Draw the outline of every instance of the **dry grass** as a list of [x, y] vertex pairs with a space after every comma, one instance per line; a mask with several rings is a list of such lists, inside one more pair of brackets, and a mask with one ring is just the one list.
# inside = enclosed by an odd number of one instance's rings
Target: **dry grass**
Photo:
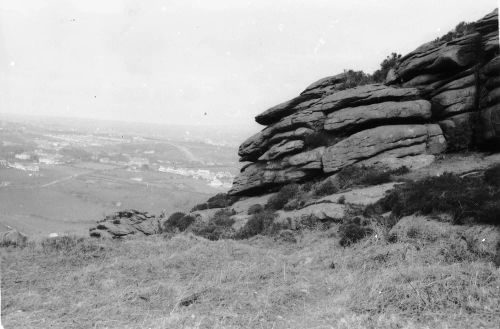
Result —
[[59, 250], [50, 244], [35, 243], [24, 249], [4, 249], [2, 257], [2, 322], [6, 328], [319, 328], [462, 328], [496, 327], [500, 319], [500, 271], [488, 260], [480, 257], [456, 262], [442, 256], [447, 241], [403, 243], [387, 243], [381, 230], [376, 230], [372, 236], [349, 248], [341, 248], [331, 231], [306, 231], [297, 236], [298, 244], [288, 243], [260, 236], [244, 241], [223, 240], [211, 241], [188, 234], [178, 235], [169, 240], [159, 237], [120, 241], [81, 240], [73, 244], [65, 242], [69, 249]]

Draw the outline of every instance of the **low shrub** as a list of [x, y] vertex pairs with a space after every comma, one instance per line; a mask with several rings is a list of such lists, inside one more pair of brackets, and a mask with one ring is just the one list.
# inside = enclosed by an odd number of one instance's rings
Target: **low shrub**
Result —
[[163, 224], [162, 231], [165, 232], [170, 232], [176, 229], [177, 229], [182, 232], [186, 230], [195, 220], [195, 218], [182, 212], [176, 212], [169, 216], [169, 217]]
[[500, 187], [500, 164], [498, 164], [494, 166], [485, 171], [484, 175], [484, 179], [486, 183], [492, 186], [499, 187]]
[[391, 170], [391, 175], [392, 175], [398, 176], [407, 174], [411, 171], [410, 170], [407, 166], [404, 166]]
[[248, 208], [247, 213], [248, 215], [252, 215], [263, 211], [264, 209], [264, 207], [260, 204], [254, 204]]
[[390, 70], [391, 69], [397, 66], [402, 56], [401, 54], [398, 54], [394, 52], [390, 54], [392, 55], [386, 57], [380, 64], [380, 69], [377, 70], [373, 73], [372, 78], [374, 82], [377, 82], [382, 83], [385, 81], [387, 74]]
[[212, 223], [207, 224], [209, 225], [202, 225], [193, 227], [193, 232], [194, 234], [205, 238], [212, 241], [216, 241], [221, 239], [224, 238], [229, 238], [230, 236], [231, 235], [227, 232], [229, 231], [226, 227], [218, 226]]
[[338, 90], [342, 90], [352, 88], [359, 86], [365, 85], [373, 82], [372, 76], [362, 71], [346, 70], [344, 70], [344, 76], [345, 76], [344, 80], [341, 84], [341, 85], [337, 87]]
[[331, 179], [327, 179], [327, 180], [315, 186], [317, 187], [314, 190], [314, 196], [320, 197], [333, 194], [338, 192], [338, 188]]
[[360, 181], [361, 186], [362, 185], [367, 185], [369, 186], [373, 185], [377, 185], [387, 183], [391, 181], [391, 173], [377, 170], [367, 170], [367, 171]]
[[354, 186], [367, 186], [383, 184], [391, 181], [391, 175], [395, 171], [386, 171], [376, 167], [360, 166], [354, 165], [343, 168], [335, 177], [336, 180], [340, 189], [345, 189], [350, 188]]
[[200, 203], [202, 204], [195, 205], [191, 210], [191, 212], [196, 211], [204, 210], [208, 209], [208, 203]]
[[408, 182], [397, 187], [374, 205], [370, 207], [371, 211], [380, 213], [390, 211], [398, 218], [416, 213], [426, 214], [439, 213], [450, 213], [453, 217], [454, 223], [459, 224], [469, 221], [500, 225], [500, 188], [488, 185], [483, 179], [471, 177], [462, 178], [454, 174], [446, 173], [438, 177], [430, 177], [414, 182]]
[[315, 182], [313, 181], [309, 181], [305, 182], [305, 183], [301, 185], [301, 190], [305, 192], [310, 192], [313, 188], [315, 186]]
[[269, 198], [264, 208], [267, 210], [279, 210], [283, 208], [290, 200], [297, 198], [301, 192], [298, 184], [290, 184], [284, 186], [275, 194]]
[[201, 236], [209, 240], [213, 241], [225, 238], [231, 238], [234, 234], [234, 230], [231, 228], [235, 221], [230, 217], [236, 213], [232, 210], [226, 209], [221, 209], [215, 213], [208, 223], [201, 223], [195, 224], [192, 228], [192, 232], [196, 235]]
[[339, 230], [340, 241], [339, 242], [341, 246], [348, 246], [358, 241], [371, 234], [372, 234], [373, 230], [367, 226], [367, 223], [362, 221], [360, 217], [356, 217], [351, 219], [346, 220], [343, 224], [340, 225]]
[[253, 214], [252, 216], [246, 223], [243, 227], [236, 235], [236, 239], [246, 239], [259, 234], [264, 233], [271, 227], [273, 223], [276, 216], [274, 212], [267, 210], [261, 212]]
[[235, 214], [234, 210], [225, 209], [221, 209], [215, 213], [213, 218], [211, 220], [212, 223], [218, 226], [228, 227], [234, 225], [234, 220], [230, 217]]
[[238, 199], [238, 197], [232, 196], [230, 196], [226, 193], [220, 193], [208, 199], [206, 203], [199, 204], [195, 206], [191, 209], [191, 211], [195, 211], [202, 210], [218, 208], [225, 208], [230, 206], [235, 203]]
[[475, 26], [474, 22], [465, 22], [463, 21], [458, 24], [457, 24], [453, 30], [440, 37], [437, 38], [432, 42], [437, 43], [444, 42], [448, 42], [454, 39], [459, 38], [466, 35], [474, 32], [475, 30]]

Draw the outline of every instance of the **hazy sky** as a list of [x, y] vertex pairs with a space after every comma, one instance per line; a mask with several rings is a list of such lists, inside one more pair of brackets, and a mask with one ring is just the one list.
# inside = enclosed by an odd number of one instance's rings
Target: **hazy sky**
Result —
[[216, 0], [0, 0], [0, 112], [9, 113], [83, 117], [132, 121], [189, 124], [250, 124], [255, 115], [276, 104], [295, 96], [315, 80], [350, 68], [373, 72], [384, 57], [394, 51], [404, 54], [451, 29], [460, 21], [478, 20], [497, 6], [497, 0], [475, 0], [467, 1], [447, 0], [411, 1], [341, 0], [262, 0], [256, 1]]

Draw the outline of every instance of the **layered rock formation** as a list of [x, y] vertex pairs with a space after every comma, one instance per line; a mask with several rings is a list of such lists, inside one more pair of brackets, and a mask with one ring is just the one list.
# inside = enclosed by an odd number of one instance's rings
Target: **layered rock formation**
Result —
[[500, 145], [500, 65], [498, 38], [498, 11], [496, 10], [473, 24], [472, 32], [450, 41], [434, 41], [421, 46], [401, 59], [395, 68], [390, 71], [384, 84], [370, 84], [344, 90], [345, 73], [325, 78], [310, 85], [298, 97], [273, 107], [255, 117], [256, 121], [266, 127], [243, 143], [239, 149], [240, 161], [251, 162], [242, 168], [229, 193], [233, 195], [245, 195], [263, 192], [270, 187], [332, 174], [351, 164], [383, 165], [393, 167], [431, 162], [435, 154], [479, 147], [495, 147]]

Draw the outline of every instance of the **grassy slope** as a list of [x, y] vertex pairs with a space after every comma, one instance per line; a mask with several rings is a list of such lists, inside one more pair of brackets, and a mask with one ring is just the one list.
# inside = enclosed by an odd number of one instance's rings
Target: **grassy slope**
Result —
[[[453, 257], [452, 238], [430, 241], [418, 240], [388, 244], [378, 233], [349, 248], [340, 248], [332, 228], [328, 231], [305, 231], [296, 244], [279, 241], [266, 237], [256, 237], [247, 241], [226, 240], [213, 242], [189, 235], [179, 235], [169, 240], [161, 237], [138, 239], [121, 242], [86, 240], [62, 252], [43, 247], [39, 242], [23, 250], [2, 250], [2, 322], [6, 328], [286, 328], [466, 328], [495, 327], [500, 319], [500, 270], [487, 260], [476, 257], [460, 260]], [[188, 306], [181, 306], [182, 302], [194, 297], [198, 300]]]

